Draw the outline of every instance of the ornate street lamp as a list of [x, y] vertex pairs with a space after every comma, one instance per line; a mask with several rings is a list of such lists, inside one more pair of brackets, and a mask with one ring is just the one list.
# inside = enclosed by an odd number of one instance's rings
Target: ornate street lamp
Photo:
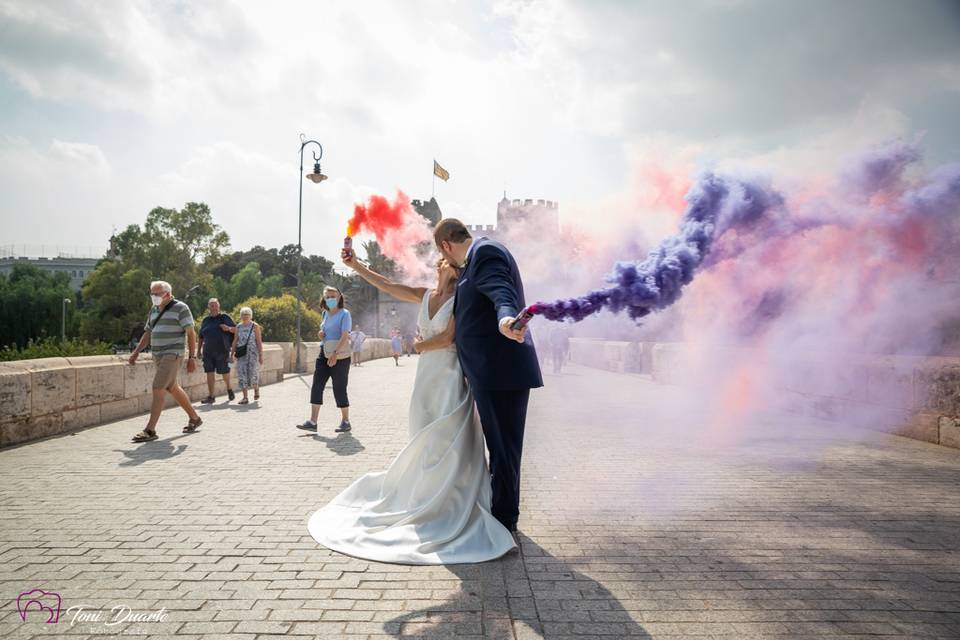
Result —
[[[303, 373], [304, 371], [301, 359], [301, 309], [302, 299], [301, 290], [302, 268], [302, 194], [303, 180], [299, 179], [299, 195], [297, 259], [297, 282], [296, 291], [297, 295], [296, 318], [296, 341], [295, 348], [296, 352], [295, 367], [295, 373]], [[299, 174], [317, 184], [328, 178], [321, 171], [320, 160], [323, 154], [322, 144], [314, 140], [307, 140], [302, 132], [299, 137], [301, 141], [300, 154], [300, 169]], [[313, 172], [303, 176], [303, 160], [305, 147], [311, 144], [316, 145], [319, 150], [319, 155], [313, 150], [314, 165]]]

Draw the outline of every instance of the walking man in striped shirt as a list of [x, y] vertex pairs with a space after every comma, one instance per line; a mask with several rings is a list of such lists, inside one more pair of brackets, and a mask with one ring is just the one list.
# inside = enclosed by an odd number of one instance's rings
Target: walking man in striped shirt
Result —
[[133, 437], [133, 442], [144, 442], [157, 439], [156, 426], [164, 406], [166, 392], [172, 396], [188, 415], [189, 420], [182, 432], [192, 434], [203, 422], [193, 407], [187, 394], [178, 383], [177, 377], [184, 354], [184, 335], [187, 339], [189, 354], [187, 361], [187, 370], [190, 374], [196, 370], [197, 337], [192, 313], [186, 304], [173, 298], [171, 285], [163, 281], [153, 281], [150, 288], [150, 294], [153, 305], [147, 319], [143, 336], [129, 359], [131, 365], [135, 364], [140, 352], [150, 345], [156, 367], [150, 417], [145, 429]]

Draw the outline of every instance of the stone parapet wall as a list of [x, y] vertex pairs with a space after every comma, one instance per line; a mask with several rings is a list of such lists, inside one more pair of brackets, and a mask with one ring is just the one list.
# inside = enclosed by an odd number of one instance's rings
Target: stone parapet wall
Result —
[[[374, 359], [392, 357], [391, 341], [387, 339], [367, 338], [364, 343], [361, 353], [361, 361], [363, 362]], [[322, 346], [322, 342], [301, 342], [301, 364], [307, 374], [312, 374], [315, 368], [315, 362], [319, 355]], [[272, 343], [280, 346], [283, 351], [284, 372], [289, 373], [295, 373], [295, 344], [291, 342]]]
[[[149, 412], [152, 399], [152, 384], [155, 368], [151, 354], [143, 353], [135, 365], [128, 364], [128, 356], [113, 355], [38, 359], [0, 363], [0, 447], [12, 445]], [[284, 374], [293, 372], [293, 343], [264, 343], [264, 361], [259, 378], [262, 386], [282, 381]], [[207, 396], [206, 376], [199, 361], [195, 373], [187, 373], [184, 361], [179, 376], [179, 382], [194, 402]], [[382, 339], [368, 339], [364, 345], [363, 360], [390, 356], [390, 341]], [[322, 343], [302, 343], [301, 357], [307, 373], [312, 373]], [[216, 375], [217, 395], [224, 395], [226, 391], [221, 375]], [[173, 399], [167, 396], [167, 407], [175, 405]]]
[[[960, 357], [888, 356], [852, 355], [847, 359], [847, 368], [840, 376], [829, 378], [819, 374], [823, 369], [814, 353], [805, 360], [791, 364], [797, 370], [789, 387], [779, 388], [778, 404], [793, 412], [829, 420], [875, 421], [878, 425], [892, 425], [896, 434], [960, 449]], [[696, 372], [697, 362], [703, 360], [702, 348], [697, 359], [691, 358], [688, 346], [682, 343], [619, 342], [577, 338], [571, 340], [571, 360], [582, 365], [618, 372], [647, 374], [660, 383], [677, 384]], [[749, 362], [750, 357], [761, 356], [740, 348], [713, 348], [707, 356], [711, 361]]]

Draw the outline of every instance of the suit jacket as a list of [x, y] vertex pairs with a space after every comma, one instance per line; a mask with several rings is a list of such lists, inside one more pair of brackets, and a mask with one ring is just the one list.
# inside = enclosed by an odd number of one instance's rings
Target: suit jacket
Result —
[[523, 345], [509, 339], [499, 332], [499, 321], [506, 317], [515, 317], [526, 306], [520, 274], [514, 258], [501, 243], [485, 238], [475, 240], [466, 265], [458, 279], [454, 310], [456, 324], [455, 339], [462, 368], [471, 388], [492, 390], [517, 390], [543, 387], [542, 377], [531, 332], [527, 331]]

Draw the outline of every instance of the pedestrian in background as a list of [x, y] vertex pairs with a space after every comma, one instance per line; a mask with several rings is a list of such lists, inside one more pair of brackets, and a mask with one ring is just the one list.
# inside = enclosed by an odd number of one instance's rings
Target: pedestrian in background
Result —
[[352, 429], [349, 419], [349, 403], [347, 391], [351, 354], [349, 335], [352, 328], [352, 319], [350, 313], [345, 307], [344, 297], [338, 288], [328, 286], [324, 289], [322, 302], [324, 307], [323, 321], [319, 336], [323, 344], [320, 355], [316, 362], [311, 393], [311, 418], [296, 427], [304, 430], [316, 432], [319, 412], [323, 402], [323, 393], [327, 383], [331, 378], [336, 405], [341, 411], [342, 421], [335, 431], [339, 433], [348, 432]]
[[222, 312], [218, 298], [211, 298], [208, 302], [208, 316], [203, 319], [199, 333], [199, 351], [202, 355], [208, 390], [208, 396], [201, 401], [202, 405], [215, 403], [215, 380], [216, 374], [220, 374], [225, 384], [229, 401], [234, 400], [235, 394], [231, 384], [230, 358], [231, 346], [234, 340], [236, 329], [236, 322], [227, 314]]
[[258, 401], [260, 397], [259, 382], [259, 372], [263, 362], [263, 354], [262, 331], [260, 325], [253, 321], [253, 310], [249, 307], [243, 307], [240, 311], [241, 322], [236, 331], [231, 350], [231, 357], [236, 363], [238, 382], [244, 398], [238, 403], [244, 405], [249, 404], [248, 391], [252, 386], [254, 392], [254, 401]]

